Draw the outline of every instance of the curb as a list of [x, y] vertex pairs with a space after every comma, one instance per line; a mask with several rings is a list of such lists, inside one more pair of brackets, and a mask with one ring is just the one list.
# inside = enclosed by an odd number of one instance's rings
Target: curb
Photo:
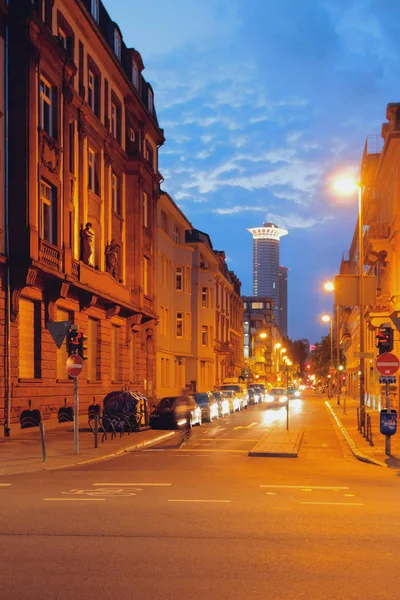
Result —
[[388, 465], [376, 459], [371, 458], [362, 453], [359, 449], [357, 445], [354, 441], [349, 434], [347, 430], [343, 425], [340, 420], [335, 413], [327, 400], [326, 399], [325, 404], [326, 408], [328, 409], [333, 418], [334, 418], [350, 449], [353, 454], [359, 461], [383, 467], [388, 468]]
[[303, 430], [301, 429], [295, 442], [292, 452], [265, 451], [257, 451], [257, 446], [261, 444], [258, 442], [254, 448], [248, 452], [248, 457], [268, 457], [291, 458], [298, 458], [298, 454], [299, 450], [303, 437]]
[[[42, 467], [35, 470], [23, 471], [16, 473], [10, 475], [22, 475], [22, 474], [47, 471], [58, 470], [99, 462], [111, 459], [121, 455], [127, 452], [133, 452], [139, 450], [144, 447], [154, 445], [175, 435], [174, 431], [158, 436], [152, 439], [146, 440], [133, 445], [122, 448], [114, 452], [104, 455], [81, 461], [74, 462], [64, 465], [48, 467]], [[5, 474], [0, 474], [0, 477], [9, 476]]]

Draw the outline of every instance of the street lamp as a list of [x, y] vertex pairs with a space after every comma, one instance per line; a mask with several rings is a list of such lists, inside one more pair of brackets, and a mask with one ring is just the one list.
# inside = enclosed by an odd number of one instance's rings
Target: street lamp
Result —
[[348, 176], [334, 181], [334, 187], [340, 194], [348, 194], [354, 192], [357, 188], [358, 196], [358, 253], [359, 295], [359, 325], [360, 331], [359, 335], [360, 357], [360, 388], [359, 392], [360, 416], [360, 426], [364, 426], [365, 416], [365, 398], [364, 385], [365, 359], [364, 355], [365, 351], [364, 312], [364, 248], [363, 229], [362, 190], [361, 183]]
[[[336, 314], [336, 368], [340, 370], [340, 321], [339, 304], [336, 304], [336, 308], [334, 305], [334, 309]], [[334, 292], [335, 289], [333, 281], [326, 281], [323, 286], [325, 291], [330, 292]], [[337, 404], [340, 404], [340, 387], [339, 371], [338, 374], [338, 387], [337, 400]]]
[[325, 323], [329, 323], [330, 325], [330, 366], [333, 367], [333, 345], [332, 326], [333, 321], [332, 318], [328, 315], [326, 314], [321, 317], [321, 320]]

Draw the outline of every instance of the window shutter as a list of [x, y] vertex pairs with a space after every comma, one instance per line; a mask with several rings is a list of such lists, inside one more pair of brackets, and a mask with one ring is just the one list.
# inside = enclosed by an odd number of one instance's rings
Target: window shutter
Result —
[[34, 327], [35, 305], [33, 301], [24, 298], [20, 298], [19, 305], [19, 378], [34, 378], [35, 374], [34, 350], [35, 342]]

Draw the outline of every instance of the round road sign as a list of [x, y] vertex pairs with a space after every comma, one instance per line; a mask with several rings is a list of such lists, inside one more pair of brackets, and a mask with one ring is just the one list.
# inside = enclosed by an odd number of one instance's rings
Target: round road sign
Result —
[[69, 356], [67, 360], [66, 365], [67, 372], [70, 377], [74, 378], [78, 377], [81, 373], [84, 363], [83, 359], [77, 354], [72, 354], [74, 355]]
[[377, 357], [376, 362], [376, 366], [378, 371], [383, 375], [394, 375], [398, 371], [400, 364], [399, 358], [392, 353], [384, 353]]

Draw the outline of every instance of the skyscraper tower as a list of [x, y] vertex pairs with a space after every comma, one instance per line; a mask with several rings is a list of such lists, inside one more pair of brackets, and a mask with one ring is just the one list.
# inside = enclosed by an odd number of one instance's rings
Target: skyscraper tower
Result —
[[280, 300], [279, 289], [280, 237], [289, 234], [287, 230], [279, 227], [272, 223], [264, 223], [262, 227], [248, 229], [253, 237], [253, 296], [266, 296], [271, 297], [274, 301], [274, 310], [275, 320], [280, 328]]

